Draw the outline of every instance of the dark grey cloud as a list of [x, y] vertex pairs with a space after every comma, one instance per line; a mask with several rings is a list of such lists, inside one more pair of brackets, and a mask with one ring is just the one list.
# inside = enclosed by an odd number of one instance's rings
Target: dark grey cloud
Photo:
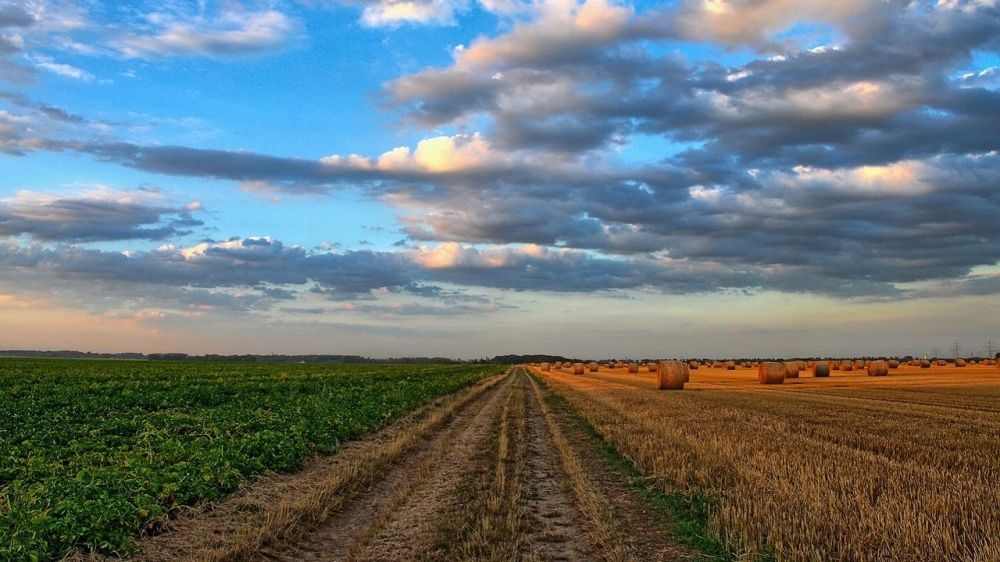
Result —
[[10, 27], [28, 27], [34, 25], [35, 21], [34, 17], [27, 11], [25, 7], [19, 3], [13, 3], [5, 2], [0, 5], [0, 29]]
[[18, 33], [7, 33], [11, 31], [20, 32], [32, 27], [36, 22], [34, 16], [27, 11], [24, 5], [17, 3], [5, 2], [0, 4], [0, 81], [21, 85], [29, 83], [34, 79], [36, 69], [9, 59], [14, 56], [20, 54], [24, 51], [23, 40]]
[[14, 236], [27, 235], [38, 241], [55, 242], [89, 242], [130, 240], [134, 239], [163, 240], [186, 234], [186, 229], [203, 225], [202, 221], [193, 218], [191, 209], [174, 207], [150, 201], [139, 192], [131, 194], [98, 192], [91, 195], [80, 196], [48, 197], [37, 194], [21, 194], [17, 197], [0, 202], [0, 236]]
[[214, 307], [238, 311], [262, 309], [293, 300], [295, 295], [313, 285], [341, 297], [362, 296], [382, 287], [402, 290], [412, 282], [400, 257], [369, 252], [349, 252], [338, 254], [311, 254], [302, 249], [264, 238], [249, 238], [212, 242], [184, 249], [165, 246], [153, 251], [137, 252], [120, 252], [61, 245], [53, 247], [0, 242], [0, 281], [12, 282], [23, 288], [34, 288], [46, 294], [73, 293], [73, 302], [81, 302], [81, 295], [100, 294], [144, 299], [148, 306]]
[[[900, 294], [889, 285], [871, 281], [826, 280], [805, 268], [773, 268], [743, 267], [738, 271], [704, 262], [673, 261], [640, 257], [624, 259], [599, 257], [576, 251], [510, 249], [478, 250], [468, 246], [431, 248], [415, 252], [311, 252], [267, 238], [247, 238], [212, 242], [189, 248], [162, 247], [152, 252], [119, 252], [71, 246], [47, 247], [0, 241], [0, 284], [8, 283], [51, 296], [69, 295], [72, 302], [90, 302], [95, 309], [114, 309], [122, 297], [146, 307], [215, 308], [241, 312], [296, 307], [299, 297], [309, 295], [336, 303], [352, 303], [341, 309], [390, 315], [451, 315], [507, 309], [507, 305], [485, 296], [467, 293], [468, 288], [567, 293], [639, 289], [680, 293], [707, 293], [722, 290], [752, 290], [762, 287], [801, 292], [807, 283], [810, 291], [842, 296]], [[381, 291], [406, 297], [401, 303], [387, 302], [377, 295]], [[433, 259], [443, 252], [448, 258], [444, 262]], [[442, 289], [440, 283], [466, 289]]]
[[76, 124], [85, 123], [86, 121], [83, 117], [71, 113], [63, 109], [47, 104], [37, 102], [20, 93], [5, 91], [0, 91], [0, 99], [15, 106], [36, 111], [53, 120]]

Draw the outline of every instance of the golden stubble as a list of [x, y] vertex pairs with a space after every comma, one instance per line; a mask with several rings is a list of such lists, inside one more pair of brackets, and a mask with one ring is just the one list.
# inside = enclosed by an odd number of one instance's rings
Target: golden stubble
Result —
[[836, 372], [829, 378], [813, 378], [810, 370], [790, 383], [765, 387], [757, 383], [754, 369], [704, 368], [691, 372], [691, 381], [682, 392], [655, 391], [653, 374], [629, 374], [627, 367], [582, 376], [553, 371], [539, 374], [589, 421], [607, 441], [668, 492], [703, 493], [714, 499], [709, 515], [711, 530], [742, 558], [773, 549], [779, 560], [1000, 560], [1000, 382], [996, 367], [976, 366], [961, 368], [936, 366], [929, 370], [910, 366], [891, 370], [887, 378]]

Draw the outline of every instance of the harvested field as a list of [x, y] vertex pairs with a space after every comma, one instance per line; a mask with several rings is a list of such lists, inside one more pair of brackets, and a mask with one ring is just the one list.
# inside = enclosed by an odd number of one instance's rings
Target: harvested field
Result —
[[[863, 370], [816, 379], [809, 369], [780, 385], [759, 385], [755, 372], [709, 368], [693, 371], [683, 392], [656, 392], [654, 376], [609, 370], [579, 378], [545, 372], [545, 381], [579, 411], [609, 443], [667, 492], [708, 499], [708, 526], [736, 555], [771, 555], [780, 560], [1000, 560], [1000, 425], [1000, 371], [990, 366], [901, 367], [884, 377], [868, 377]], [[668, 424], [662, 412], [670, 412]]]

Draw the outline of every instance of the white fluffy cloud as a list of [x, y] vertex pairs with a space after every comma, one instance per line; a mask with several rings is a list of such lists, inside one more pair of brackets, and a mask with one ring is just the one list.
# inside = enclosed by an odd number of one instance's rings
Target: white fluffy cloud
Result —
[[394, 27], [404, 23], [421, 24], [455, 24], [455, 12], [467, 9], [467, 2], [459, 0], [382, 0], [365, 6], [362, 12], [361, 20], [364, 25], [371, 27]]

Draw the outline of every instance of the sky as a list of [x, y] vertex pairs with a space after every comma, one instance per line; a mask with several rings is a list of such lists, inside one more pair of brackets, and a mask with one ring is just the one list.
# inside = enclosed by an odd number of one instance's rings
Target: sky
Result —
[[604, 0], [326, 0], [103, 2], [88, 0], [0, 1], [0, 348], [203, 353], [348, 353], [381, 357], [411, 355], [474, 358], [509, 353], [547, 353], [599, 358], [949, 354], [956, 341], [967, 356], [1000, 339], [1000, 12], [997, 0], [691, 0], [627, 3]]

